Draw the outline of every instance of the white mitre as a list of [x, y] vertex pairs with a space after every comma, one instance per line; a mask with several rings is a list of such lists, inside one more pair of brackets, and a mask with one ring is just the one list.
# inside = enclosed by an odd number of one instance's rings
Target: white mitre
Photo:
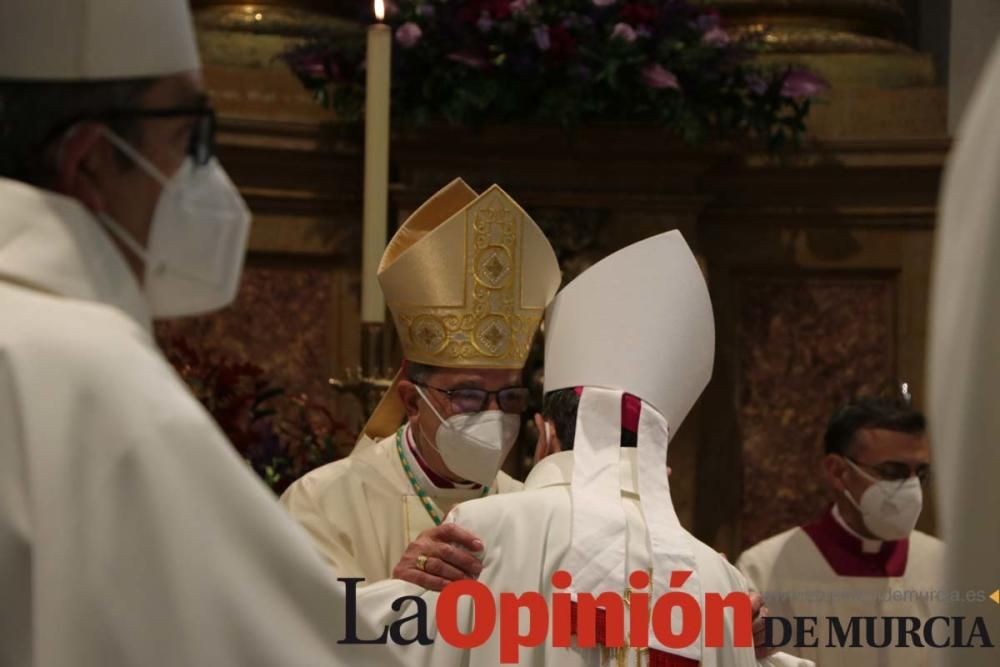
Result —
[[[714, 358], [714, 321], [707, 287], [696, 259], [680, 233], [675, 230], [641, 241], [615, 253], [586, 270], [558, 294], [545, 315], [545, 392], [582, 386], [573, 449], [571, 548], [562, 568], [572, 574], [574, 592], [623, 594], [627, 586], [626, 520], [620, 494], [619, 471], [622, 395], [627, 392], [642, 400], [637, 436], [640, 504], [647, 526], [653, 570], [653, 600], [668, 592], [671, 572], [682, 570], [693, 572], [681, 589], [701, 600], [701, 585], [692, 548], [693, 539], [681, 526], [672, 503], [666, 468], [668, 443], [710, 380]], [[650, 647], [696, 660], [701, 658], [700, 638], [685, 649], [667, 649], [650, 633]]]
[[71, 81], [157, 77], [201, 69], [192, 19], [187, 0], [1, 0], [0, 5], [0, 80]]

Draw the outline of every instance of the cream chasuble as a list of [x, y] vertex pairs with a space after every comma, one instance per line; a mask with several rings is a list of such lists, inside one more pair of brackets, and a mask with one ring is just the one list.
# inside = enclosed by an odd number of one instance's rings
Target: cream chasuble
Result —
[[[556, 292], [561, 276], [555, 254], [542, 231], [511, 197], [495, 184], [479, 195], [458, 178], [427, 200], [402, 224], [388, 244], [378, 270], [379, 282], [394, 319], [406, 360], [445, 369], [522, 369], [544, 310]], [[409, 542], [436, 524], [404, 471], [396, 445], [397, 431], [407, 418], [398, 391], [399, 373], [375, 410], [350, 456], [313, 471], [294, 483], [281, 498], [284, 505], [313, 536], [324, 556], [340, 577], [363, 577], [370, 583], [389, 578]], [[459, 502], [481, 497], [482, 488], [443, 488], [433, 485], [414, 460], [409, 466], [438, 516], [443, 517]], [[501, 471], [489, 488], [490, 495], [518, 490], [523, 486]], [[403, 456], [410, 456], [413, 449], [403, 446]]]
[[[280, 501], [312, 536], [325, 559], [333, 568], [337, 577], [362, 577], [369, 583], [389, 578], [407, 545], [422, 532], [436, 525], [403, 470], [394, 435], [373, 442], [365, 437], [347, 458], [328, 464], [309, 473], [288, 488]], [[444, 517], [457, 504], [483, 495], [480, 487], [468, 489], [439, 489], [420, 472], [419, 464], [410, 467], [420, 475], [419, 482], [439, 516]], [[523, 485], [501, 471], [489, 489], [490, 494], [518, 491]], [[410, 449], [404, 440], [404, 453]]]
[[341, 652], [334, 629], [343, 622], [344, 592], [317, 555], [307, 536], [286, 514], [240, 457], [155, 346], [143, 293], [121, 255], [93, 217], [74, 200], [0, 178], [0, 605], [0, 666], [101, 667], [117, 665], [247, 667], [339, 665]]
[[[828, 617], [838, 617], [841, 628], [847, 628], [851, 617], [910, 616], [925, 620], [940, 613], [943, 606], [933, 596], [943, 589], [942, 572], [944, 545], [939, 539], [914, 530], [909, 539], [896, 542], [864, 541], [854, 534], [829, 511], [817, 521], [782, 533], [763, 541], [744, 552], [736, 564], [762, 595], [772, 617], [814, 616], [818, 618], [816, 635], [819, 647], [788, 649], [821, 665], [860, 667], [925, 667], [931, 664], [931, 653], [944, 649], [908, 648], [882, 648], [825, 646], [831, 639]], [[874, 636], [877, 643], [883, 635], [882, 621], [878, 618]], [[865, 643], [866, 625], [860, 625], [861, 642]], [[898, 635], [894, 629], [892, 640]]]
[[[574, 452], [568, 451], [547, 457], [529, 474], [524, 492], [504, 499], [489, 499], [466, 504], [454, 511], [452, 520], [481, 537], [486, 547], [484, 570], [479, 579], [493, 590], [517, 592], [537, 589], [547, 596], [552, 594], [551, 576], [565, 561], [571, 542], [572, 508], [571, 487]], [[638, 449], [622, 447], [619, 468], [622, 501], [627, 521], [627, 571], [646, 570], [651, 563], [646, 523], [639, 502]], [[747, 592], [747, 583], [737, 570], [713, 549], [691, 537], [696, 565], [702, 588], [701, 605], [704, 610], [704, 594], [710, 592], [725, 594], [735, 591]], [[803, 666], [811, 663], [782, 653], [758, 663], [752, 648], [740, 649], [732, 647], [731, 617], [727, 617], [725, 646], [720, 648], [702, 647], [701, 667], [726, 667], [742, 665]], [[533, 650], [522, 650], [522, 665], [551, 665], [565, 667], [601, 664], [601, 651], [597, 649], [565, 649], [543, 646]], [[497, 664], [499, 646], [496, 638], [491, 638], [473, 664]], [[635, 651], [629, 651], [629, 664], [635, 664]]]
[[[485, 546], [484, 569], [478, 579], [496, 595], [539, 591], [551, 605], [551, 575], [561, 567], [570, 547], [572, 503], [570, 485], [573, 468], [573, 452], [564, 452], [547, 457], [531, 471], [523, 492], [470, 501], [455, 508], [448, 518], [481, 538]], [[349, 655], [366, 664], [394, 664], [395, 659], [413, 666], [463, 665], [470, 667], [496, 667], [500, 662], [500, 634], [496, 631], [481, 646], [466, 653], [450, 647], [437, 636], [435, 610], [438, 594], [392, 579], [361, 590], [358, 605], [365, 626], [374, 627], [414, 612], [411, 604], [396, 615], [389, 612], [392, 601], [404, 595], [419, 595], [428, 605], [430, 635], [437, 639], [433, 645], [350, 647]], [[646, 569], [650, 561], [645, 523], [641, 512], [638, 493], [637, 449], [623, 449], [620, 463], [621, 495], [628, 522], [628, 564], [635, 569]], [[613, 655], [603, 655], [600, 648], [553, 648], [550, 634], [542, 646], [521, 649], [517, 664], [541, 667], [577, 667], [619, 664]], [[710, 547], [693, 540], [698, 545], [695, 554], [703, 591], [722, 593], [748, 590], [743, 576]], [[782, 653], [757, 662], [752, 648], [740, 649], [703, 647], [701, 667], [808, 667], [811, 663]], [[457, 625], [465, 633], [473, 627], [473, 612], [466, 596], [458, 604]], [[732, 644], [732, 627], [728, 622], [725, 631], [726, 642]], [[628, 666], [635, 665], [636, 651], [628, 651]], [[522, 614], [522, 633], [527, 629]]]

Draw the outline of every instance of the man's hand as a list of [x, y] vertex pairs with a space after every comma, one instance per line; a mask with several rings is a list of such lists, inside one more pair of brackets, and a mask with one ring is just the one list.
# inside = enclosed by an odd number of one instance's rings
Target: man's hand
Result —
[[482, 569], [481, 561], [472, 552], [483, 552], [483, 544], [477, 537], [453, 523], [446, 523], [424, 531], [407, 547], [393, 571], [393, 577], [418, 585], [433, 591], [440, 591], [449, 583], [456, 580], [477, 578]]
[[755, 655], [758, 660], [764, 659], [776, 652], [776, 648], [763, 646], [765, 639], [765, 624], [764, 620], [767, 616], [768, 612], [767, 608], [763, 605], [763, 598], [758, 592], [750, 592], [749, 594], [752, 606], [753, 620], [752, 627], [755, 650]]

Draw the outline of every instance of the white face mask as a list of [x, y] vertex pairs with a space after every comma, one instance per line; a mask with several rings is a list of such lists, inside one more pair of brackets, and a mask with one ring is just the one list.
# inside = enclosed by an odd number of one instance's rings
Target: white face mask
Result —
[[844, 493], [848, 499], [861, 513], [864, 524], [871, 533], [884, 540], [899, 540], [908, 537], [914, 528], [922, 508], [922, 488], [918, 478], [912, 477], [902, 482], [879, 480], [864, 471], [852, 461], [845, 457], [846, 461], [863, 476], [874, 482], [862, 495], [859, 501], [855, 500], [845, 488]]
[[465, 479], [486, 486], [493, 482], [502, 464], [517, 440], [521, 421], [521, 416], [496, 410], [454, 415], [444, 420], [418, 385], [417, 392], [439, 420], [440, 424], [435, 436], [435, 444], [424, 438], [441, 456], [445, 464], [451, 471]]
[[199, 314], [219, 309], [231, 303], [236, 295], [242, 270], [250, 223], [250, 212], [237, 190], [215, 158], [198, 167], [189, 156], [173, 177], [168, 178], [128, 143], [109, 130], [105, 130], [105, 137], [163, 187], [152, 218], [147, 247], [143, 247], [116, 222], [106, 215], [99, 215], [100, 219], [117, 238], [139, 256], [145, 264], [143, 288], [153, 317], [170, 317]]

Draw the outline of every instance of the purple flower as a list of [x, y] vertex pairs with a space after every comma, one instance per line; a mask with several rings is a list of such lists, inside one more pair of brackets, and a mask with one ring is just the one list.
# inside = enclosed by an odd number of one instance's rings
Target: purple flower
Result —
[[315, 54], [311, 54], [297, 61], [292, 61], [296, 71], [315, 77], [322, 77], [327, 75], [326, 59], [325, 55]]
[[668, 89], [680, 90], [680, 86], [676, 76], [672, 72], [655, 63], [645, 67], [642, 71], [642, 77], [645, 84], [651, 88], [656, 89]]
[[493, 28], [494, 23], [490, 16], [488, 12], [483, 11], [480, 16], [476, 23], [479, 30], [484, 33], [488, 32]]
[[598, 7], [608, 7], [618, 1], [616, 0], [593, 0], [593, 4]]
[[537, 46], [541, 51], [546, 51], [550, 49], [551, 43], [548, 27], [543, 25], [535, 28], [533, 32], [534, 39]]
[[719, 15], [715, 13], [705, 13], [698, 16], [694, 23], [696, 28], [703, 33], [708, 32], [719, 27], [720, 23]]
[[651, 37], [653, 33], [649, 27], [645, 25], [640, 25], [636, 30], [636, 36], [646, 39]]
[[406, 22], [397, 29], [395, 35], [397, 42], [404, 48], [411, 48], [422, 38], [422, 31], [416, 23], [410, 22]]
[[720, 27], [716, 26], [705, 32], [702, 36], [702, 40], [704, 43], [714, 47], [723, 47], [728, 45], [731, 40], [729, 35], [725, 30]]
[[763, 95], [767, 90], [769, 86], [768, 82], [761, 76], [755, 73], [749, 73], [746, 78], [746, 82], [748, 87], [751, 92], [757, 95]]
[[635, 29], [625, 23], [617, 23], [614, 27], [610, 37], [613, 39], [621, 39], [627, 42], [634, 42], [637, 36]]
[[781, 95], [787, 98], [791, 98], [812, 97], [824, 92], [829, 88], [829, 84], [822, 78], [806, 70], [791, 70], [785, 76], [782, 84]]
[[419, 6], [416, 11], [418, 15], [429, 18], [435, 16], [435, 9], [433, 5], [428, 3], [426, 3]]
[[510, 9], [512, 14], [519, 14], [524, 12], [528, 10], [528, 8], [534, 4], [534, 0], [513, 0], [510, 5]]

